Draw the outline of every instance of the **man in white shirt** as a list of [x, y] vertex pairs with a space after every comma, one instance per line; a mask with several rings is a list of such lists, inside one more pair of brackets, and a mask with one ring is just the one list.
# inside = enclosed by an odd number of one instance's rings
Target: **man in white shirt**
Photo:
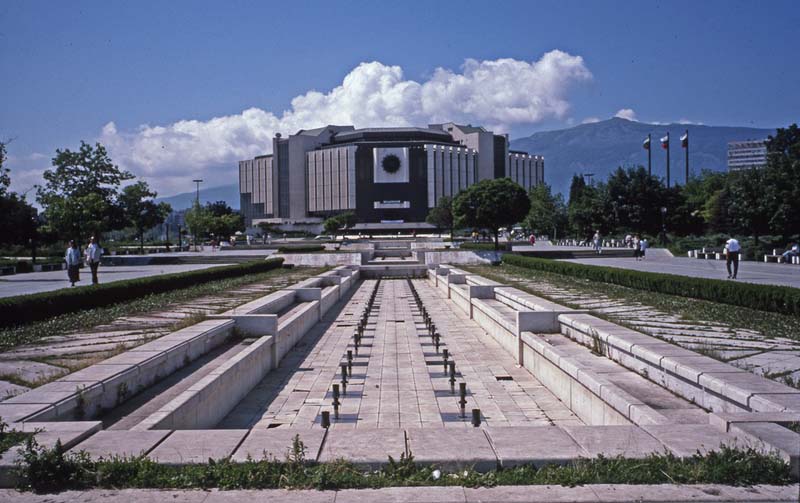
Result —
[[[739, 241], [732, 237], [727, 240], [724, 251], [726, 255], [726, 264], [728, 275], [728, 279], [736, 279], [738, 271], [738, 267], [740, 251], [741, 250]], [[733, 272], [731, 269], [731, 265], [733, 262]]]
[[97, 243], [94, 237], [90, 237], [90, 243], [85, 252], [86, 261], [91, 270], [92, 278], [92, 284], [98, 284], [98, 278], [97, 274], [100, 261], [103, 251], [101, 247]]

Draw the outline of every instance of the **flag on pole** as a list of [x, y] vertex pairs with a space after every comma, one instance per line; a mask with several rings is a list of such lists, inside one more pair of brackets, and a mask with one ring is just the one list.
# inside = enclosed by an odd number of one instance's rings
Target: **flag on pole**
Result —
[[663, 137], [660, 139], [662, 147], [665, 150], [669, 148], [669, 136], [667, 133], [667, 135]]
[[684, 148], [688, 148], [688, 131], [686, 131], [684, 135], [682, 135], [680, 139], [681, 141], [681, 146]]
[[643, 148], [646, 150], [650, 150], [650, 145], [651, 141], [649, 136], [644, 140], [643, 144]]

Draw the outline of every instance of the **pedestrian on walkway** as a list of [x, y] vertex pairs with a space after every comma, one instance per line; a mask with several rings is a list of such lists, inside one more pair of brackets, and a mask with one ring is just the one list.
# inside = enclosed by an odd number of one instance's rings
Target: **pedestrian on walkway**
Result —
[[68, 278], [74, 288], [76, 282], [80, 282], [79, 271], [81, 256], [80, 251], [74, 240], [70, 240], [65, 255], [65, 261], [67, 266]]
[[634, 251], [634, 257], [638, 262], [640, 259], [642, 254], [641, 251], [641, 245], [642, 241], [638, 235], [635, 235], [632, 240]]
[[536, 238], [534, 234], [532, 232], [529, 237], [529, 242], [531, 246], [534, 246], [536, 242]]
[[593, 237], [593, 239], [594, 250], [595, 250], [597, 254], [602, 254], [601, 245], [602, 244], [600, 232], [601, 231], [597, 230], [596, 231]]
[[[734, 238], [732, 237], [727, 240], [724, 250], [726, 257], [726, 266], [728, 274], [728, 279], [737, 279], [740, 250], [740, 243]], [[730, 267], [733, 263], [733, 269]]]
[[98, 269], [103, 251], [94, 236], [92, 236], [89, 241], [90, 243], [85, 252], [86, 261], [90, 268], [92, 277], [92, 284], [95, 285], [99, 283], [98, 278]]
[[646, 258], [646, 251], [649, 246], [649, 244], [646, 238], [643, 238], [640, 242], [640, 255], [642, 261]]

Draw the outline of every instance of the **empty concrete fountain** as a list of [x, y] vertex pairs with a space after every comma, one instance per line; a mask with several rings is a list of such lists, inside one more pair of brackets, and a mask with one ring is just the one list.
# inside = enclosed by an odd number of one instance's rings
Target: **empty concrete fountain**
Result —
[[[1, 403], [0, 416], [18, 430], [34, 431], [41, 444], [52, 445], [58, 439], [71, 451], [84, 451], [93, 457], [142, 456], [167, 464], [205, 463], [209, 459], [283, 459], [296, 434], [305, 443], [307, 459], [323, 462], [344, 458], [365, 469], [381, 466], [391, 457], [412, 453], [416, 461], [450, 469], [470, 467], [483, 470], [529, 464], [565, 463], [598, 455], [640, 458], [652, 453], [670, 453], [683, 457], [729, 445], [775, 453], [790, 463], [797, 477], [800, 436], [786, 426], [800, 420], [800, 391], [777, 383], [656, 338], [450, 266], [411, 261], [411, 248], [378, 245], [370, 264], [341, 266], [130, 350]], [[1, 459], [6, 470], [17, 454], [12, 449]]]

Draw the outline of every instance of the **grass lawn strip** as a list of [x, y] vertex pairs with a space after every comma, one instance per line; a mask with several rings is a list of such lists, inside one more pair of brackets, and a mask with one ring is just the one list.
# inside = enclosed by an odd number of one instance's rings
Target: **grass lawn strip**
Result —
[[604, 458], [582, 459], [567, 465], [550, 465], [539, 468], [530, 465], [481, 473], [470, 469], [454, 472], [435, 472], [437, 467], [416, 465], [412, 455], [393, 459], [380, 470], [363, 471], [345, 460], [322, 464], [308, 463], [305, 459], [305, 447], [297, 436], [284, 461], [249, 461], [242, 463], [223, 461], [184, 466], [163, 465], [142, 457], [93, 461], [84, 453], [65, 453], [59, 444], [50, 449], [39, 447], [32, 442], [23, 450], [19, 466], [21, 488], [41, 492], [98, 488], [209, 489], [316, 489], [320, 490], [378, 488], [405, 486], [451, 486], [486, 487], [508, 485], [657, 484], [785, 485], [792, 483], [789, 465], [775, 456], [761, 454], [751, 449], [739, 450], [723, 446], [717, 451], [682, 459], [669, 454], [651, 455], [644, 459]]

